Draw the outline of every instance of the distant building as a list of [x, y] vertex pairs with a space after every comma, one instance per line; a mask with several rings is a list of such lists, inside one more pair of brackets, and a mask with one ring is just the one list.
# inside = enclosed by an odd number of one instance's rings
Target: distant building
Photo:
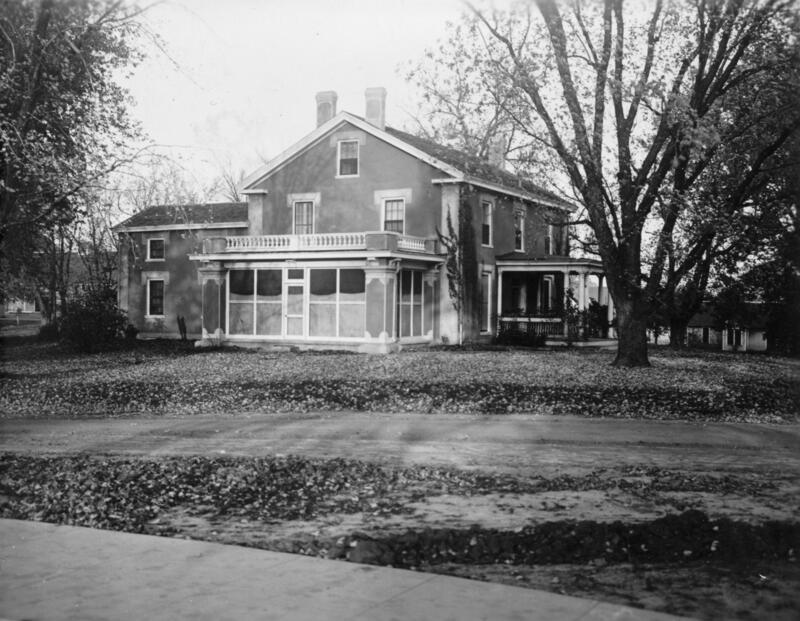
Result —
[[758, 302], [749, 302], [744, 305], [743, 317], [737, 320], [726, 321], [719, 319], [712, 305], [704, 305], [703, 309], [692, 317], [688, 325], [687, 336], [689, 345], [701, 345], [724, 351], [766, 351], [768, 345], [766, 333], [766, 305]]

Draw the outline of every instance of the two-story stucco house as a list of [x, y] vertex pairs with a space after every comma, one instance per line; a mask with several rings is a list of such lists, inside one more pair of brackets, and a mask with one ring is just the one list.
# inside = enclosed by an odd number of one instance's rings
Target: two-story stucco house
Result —
[[241, 188], [247, 203], [149, 208], [116, 227], [124, 242], [119, 301], [143, 336], [177, 332], [177, 316], [184, 317], [189, 334], [213, 342], [355, 348], [362, 351], [388, 352], [409, 344], [459, 341], [459, 321], [449, 291], [444, 249], [436, 232], [448, 232], [447, 222], [458, 223], [460, 210], [470, 210], [475, 251], [468, 253], [476, 301], [467, 307], [463, 339], [492, 339], [503, 316], [538, 323], [549, 334], [562, 334], [559, 313], [567, 286], [574, 290], [580, 306], [588, 305], [587, 275], [601, 273], [599, 262], [570, 259], [566, 225], [572, 205], [531, 182], [488, 162], [385, 126], [385, 89], [373, 88], [366, 90], [366, 117], [336, 111], [337, 94], [328, 90], [317, 95], [317, 128], [244, 180]]

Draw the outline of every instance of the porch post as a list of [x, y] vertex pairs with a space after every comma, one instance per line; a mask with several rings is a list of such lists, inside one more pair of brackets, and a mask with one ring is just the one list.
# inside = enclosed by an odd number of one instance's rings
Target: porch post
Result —
[[[607, 289], [608, 305], [608, 310], [607, 319], [610, 325], [613, 320], [614, 316], [614, 305], [612, 296], [610, 294], [610, 290]], [[609, 328], [609, 336], [611, 336], [611, 332], [612, 328]], [[614, 336], [616, 336], [616, 329], [614, 329]]]
[[502, 268], [498, 266], [497, 269], [497, 323], [499, 327], [499, 325], [502, 309], [502, 293], [503, 273]]
[[586, 294], [586, 288], [587, 272], [578, 272], [578, 278], [579, 310], [583, 311], [586, 310], [587, 305]]
[[562, 307], [562, 336], [566, 339], [568, 336], [568, 327], [565, 314], [566, 309], [567, 291], [570, 287], [570, 272], [568, 268], [563, 271], [563, 277], [564, 281], [561, 305]]
[[201, 314], [202, 340], [197, 342], [197, 346], [206, 346], [218, 343], [224, 337], [226, 320], [226, 302], [225, 298], [226, 280], [226, 271], [219, 262], [213, 262], [197, 269], [201, 287], [202, 303]]
[[396, 271], [394, 267], [386, 264], [380, 265], [369, 265], [365, 266], [366, 321], [365, 344], [358, 349], [372, 353], [386, 353], [397, 350], [397, 343], [395, 323], [395, 311]]

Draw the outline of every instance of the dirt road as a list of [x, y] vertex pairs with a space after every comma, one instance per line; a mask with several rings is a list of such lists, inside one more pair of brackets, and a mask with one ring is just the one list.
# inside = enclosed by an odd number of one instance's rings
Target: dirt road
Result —
[[249, 455], [295, 454], [318, 457], [339, 456], [398, 464], [423, 463], [506, 472], [518, 475], [535, 474], [550, 475], [578, 470], [631, 464], [702, 471], [723, 470], [756, 472], [766, 470], [800, 473], [800, 425], [707, 424], [565, 417], [404, 415], [354, 412], [280, 415], [222, 414], [216, 417], [94, 419], [63, 420], [0, 420], [0, 451], [116, 453], [158, 455], [214, 454]]
[[[175, 455], [271, 456], [291, 454], [319, 458], [345, 457], [399, 466], [430, 465], [508, 474], [525, 481], [543, 477], [565, 483], [553, 486], [551, 491], [477, 494], [435, 491], [422, 496], [392, 498], [408, 509], [399, 514], [335, 513], [310, 519], [263, 523], [233, 516], [206, 515], [195, 506], [163, 513], [152, 527], [200, 539], [310, 554], [360, 532], [360, 537], [398, 538], [444, 528], [456, 535], [477, 528], [513, 533], [532, 524], [573, 524], [578, 520], [636, 525], [694, 508], [714, 519], [723, 518], [756, 524], [772, 520], [794, 523], [800, 514], [800, 425], [703, 424], [562, 417], [405, 415], [344, 412], [294, 415], [224, 414], [215, 417], [11, 420], [0, 420], [0, 451], [38, 455], [84, 453], [160, 458]], [[735, 618], [753, 620], [762, 618], [793, 619], [800, 606], [796, 596], [797, 568], [792, 561], [757, 562], [742, 558], [741, 567], [686, 562], [637, 566], [599, 560], [562, 565], [444, 564], [432, 569], [479, 579], [522, 585], [710, 619]], [[686, 540], [686, 548], [699, 543]]]

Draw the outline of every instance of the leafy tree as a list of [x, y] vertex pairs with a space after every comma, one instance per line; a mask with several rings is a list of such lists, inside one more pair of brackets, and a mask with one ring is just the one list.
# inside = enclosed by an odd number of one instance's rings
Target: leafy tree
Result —
[[[766, 96], [757, 100], [744, 124], [739, 116], [754, 90], [775, 83], [788, 90], [794, 86], [798, 22], [791, 3], [783, 0], [731, 0], [665, 3], [658, 0], [645, 11], [631, 10], [624, 0], [560, 3], [555, 0], [540, 0], [533, 5], [520, 3], [508, 11], [480, 9], [470, 5], [471, 32], [482, 45], [462, 46], [472, 55], [449, 58], [445, 49], [439, 56], [446, 63], [476, 64], [499, 95], [492, 100], [505, 113], [532, 155], [529, 172], [556, 168], [582, 205], [605, 270], [617, 313], [618, 351], [614, 364], [621, 366], [648, 365], [646, 331], [649, 316], [685, 289], [703, 290], [707, 284], [706, 262], [710, 267], [726, 237], [725, 227], [697, 231], [691, 223], [732, 221], [764, 186], [775, 155], [798, 130], [800, 115], [783, 97]], [[702, 198], [717, 197], [715, 185], [726, 184], [722, 210], [710, 209]], [[441, 79], [437, 89], [445, 95], [450, 84]], [[744, 139], [759, 138], [745, 151]]]
[[3, 273], [17, 276], [45, 253], [66, 243], [65, 230], [81, 215], [91, 210], [90, 192], [108, 172], [128, 161], [136, 154], [131, 144], [139, 137], [138, 128], [127, 114], [128, 96], [116, 79], [137, 62], [139, 55], [133, 43], [140, 27], [136, 20], [139, 10], [129, 4], [112, 0], [75, 0], [67, 3], [50, 0], [0, 0], [0, 263]]

